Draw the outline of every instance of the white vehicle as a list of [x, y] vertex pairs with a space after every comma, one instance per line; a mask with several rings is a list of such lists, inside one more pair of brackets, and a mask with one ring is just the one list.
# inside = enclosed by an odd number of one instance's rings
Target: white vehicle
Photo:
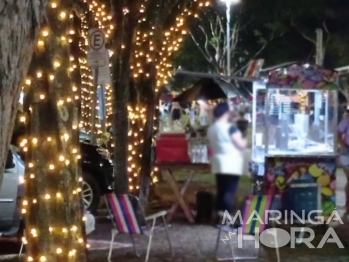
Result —
[[[0, 237], [4, 236], [5, 237], [16, 236], [21, 237], [22, 233], [21, 229], [23, 225], [19, 210], [19, 204], [20, 200], [24, 195], [24, 180], [25, 164], [17, 153], [15, 148], [11, 148], [9, 151], [8, 157], [5, 168], [4, 176], [2, 184], [0, 188]], [[86, 229], [88, 234], [94, 231], [94, 226], [95, 222], [94, 217], [90, 214], [86, 213]]]
[[4, 177], [2, 183], [0, 187], [0, 236], [12, 236], [17, 234], [21, 226], [21, 218], [19, 210], [19, 200], [24, 194], [24, 180], [25, 164], [17, 153], [14, 147], [12, 147], [8, 154], [8, 158], [5, 167]]

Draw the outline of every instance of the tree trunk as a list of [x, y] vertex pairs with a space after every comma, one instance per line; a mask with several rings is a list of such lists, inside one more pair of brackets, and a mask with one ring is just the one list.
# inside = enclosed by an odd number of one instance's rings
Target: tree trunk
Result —
[[[75, 101], [78, 97], [78, 89], [74, 89], [69, 73], [79, 69], [68, 70], [71, 68], [68, 35], [66, 35], [72, 27], [72, 22], [69, 18], [69, 12], [64, 20], [58, 9], [49, 9], [47, 13], [49, 18], [48, 23], [50, 27], [49, 35], [43, 39], [44, 46], [39, 47], [32, 61], [30, 72], [32, 77], [33, 97], [30, 120], [30, 134], [28, 138], [29, 152], [26, 170], [26, 194], [23, 204], [22, 213], [26, 214], [27, 261], [42, 261], [57, 262], [61, 261], [78, 262], [85, 262], [85, 254], [83, 212], [81, 193], [82, 181], [78, 167], [79, 149], [77, 135], [79, 123], [77, 107]], [[71, 10], [71, 4], [69, 0], [60, 1], [60, 10]], [[66, 40], [62, 40], [62, 36], [66, 36]]]
[[154, 134], [153, 130], [154, 124], [155, 100], [155, 95], [154, 91], [156, 86], [156, 72], [157, 72], [155, 64], [152, 64], [151, 67], [150, 80], [145, 85], [145, 92], [148, 96], [147, 100], [146, 111], [146, 122], [144, 126], [143, 139], [144, 141], [142, 149], [141, 169], [140, 176], [141, 181], [140, 186], [140, 200], [144, 206], [148, 202], [149, 194], [149, 190], [151, 182], [151, 172], [152, 168], [151, 163], [152, 163], [151, 159], [152, 141]]
[[[113, 2], [113, 9], [117, 27], [114, 38], [115, 47], [115, 55], [112, 60], [112, 75], [113, 97], [113, 123], [114, 159], [115, 166], [114, 168], [115, 184], [114, 182], [115, 192], [120, 194], [128, 192], [128, 173], [127, 169], [128, 139], [128, 109], [130, 81], [130, 61], [133, 43], [133, 38], [135, 29], [138, 22], [137, 13], [137, 7], [135, 1], [129, 0], [124, 0], [122, 4]], [[129, 12], [126, 16], [123, 13], [125, 7], [129, 7]]]
[[0, 136], [0, 187], [2, 183], [4, 168], [7, 156], [8, 148], [11, 139], [16, 115], [21, 87], [21, 81], [26, 74], [29, 66], [38, 34], [41, 20], [47, 0], [39, 0], [35, 1], [29, 0], [21, 0], [17, 1], [9, 0], [0, 0], [0, 37], [1, 41], [0, 48]]

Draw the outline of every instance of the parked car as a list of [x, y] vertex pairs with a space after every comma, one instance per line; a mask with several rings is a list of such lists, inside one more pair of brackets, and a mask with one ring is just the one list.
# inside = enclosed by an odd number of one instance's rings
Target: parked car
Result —
[[21, 226], [21, 222], [19, 210], [18, 206], [19, 198], [24, 196], [24, 177], [25, 165], [19, 155], [13, 149], [9, 151], [7, 161], [5, 166], [5, 170], [3, 180], [0, 189], [0, 236], [11, 236], [16, 235], [19, 230]]
[[[83, 179], [82, 194], [85, 210], [94, 213], [97, 211], [100, 201], [101, 196], [108, 192], [113, 191], [113, 166], [108, 150], [85, 142], [80, 142], [81, 156], [81, 160], [80, 161]], [[0, 236], [13, 236], [18, 232], [21, 226], [21, 219], [18, 206], [19, 199], [24, 196], [24, 184], [25, 164], [18, 152], [12, 148], [9, 152], [4, 174], [3, 182], [0, 188]]]
[[81, 162], [81, 166], [83, 178], [83, 182], [82, 193], [85, 209], [91, 212], [91, 213], [95, 213], [99, 205], [100, 201], [100, 197], [108, 192], [113, 191], [113, 183], [114, 179], [113, 174], [113, 163], [110, 154], [108, 150], [85, 142], [80, 142]]

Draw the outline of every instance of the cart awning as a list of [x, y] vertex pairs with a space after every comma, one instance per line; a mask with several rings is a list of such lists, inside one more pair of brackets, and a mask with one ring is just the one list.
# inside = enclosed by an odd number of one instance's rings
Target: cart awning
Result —
[[338, 89], [338, 79], [339, 73], [332, 69], [326, 69], [322, 67], [314, 65], [304, 64], [299, 63], [284, 67], [275, 69], [270, 71], [266, 88], [281, 88], [304, 89], [332, 89], [330, 90]]

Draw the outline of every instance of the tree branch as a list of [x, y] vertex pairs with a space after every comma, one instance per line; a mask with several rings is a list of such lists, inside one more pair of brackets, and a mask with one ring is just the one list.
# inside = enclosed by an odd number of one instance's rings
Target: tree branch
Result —
[[210, 63], [212, 62], [210, 58], [211, 57], [206, 54], [206, 53], [201, 47], [199, 43], [196, 39], [192, 32], [190, 30], [189, 32], [190, 36], [194, 43], [202, 54], [206, 60]]
[[212, 56], [209, 50], [209, 39], [207, 34], [202, 26], [199, 26], [200, 29], [203, 33], [205, 37], [204, 49], [205, 49], [206, 54], [213, 60], [215, 59], [212, 59]]
[[[256, 58], [267, 46], [274, 38], [275, 40], [275, 30], [273, 30], [271, 35], [268, 42], [267, 40], [256, 53], [253, 56], [252, 55], [250, 60]], [[247, 63], [242, 67], [233, 74], [236, 75], [243, 71], [243, 70], [247, 68], [250, 61]]]
[[302, 36], [302, 37], [311, 42], [314, 44], [316, 44], [316, 40], [315, 40], [308, 36], [299, 29], [298, 26], [297, 27], [293, 20], [291, 20], [291, 24]]

